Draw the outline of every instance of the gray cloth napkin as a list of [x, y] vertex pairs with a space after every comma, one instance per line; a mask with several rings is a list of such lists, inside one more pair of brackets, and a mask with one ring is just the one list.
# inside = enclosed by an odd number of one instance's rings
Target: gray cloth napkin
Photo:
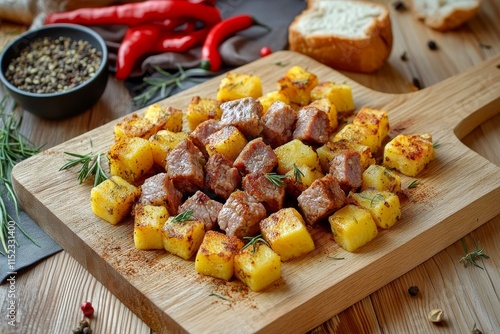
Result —
[[[25, 268], [47, 257], [56, 253], [62, 249], [58, 244], [54, 241], [23, 211], [19, 210], [19, 216], [18, 216], [13, 202], [7, 196], [7, 191], [3, 185], [0, 187], [1, 195], [6, 206], [7, 211], [11, 217], [13, 217], [17, 224], [9, 223], [9, 232], [13, 233], [18, 244], [12, 249], [9, 245], [8, 254], [4, 255], [0, 255], [0, 283], [8, 279], [16, 276]], [[21, 230], [22, 229], [28, 235], [35, 240], [36, 244], [31, 241]], [[1, 250], [4, 254], [3, 246]]]
[[[224, 64], [223, 68], [216, 75], [245, 64], [259, 58], [259, 51], [262, 46], [268, 46], [274, 51], [286, 49], [288, 42], [288, 26], [292, 21], [306, 6], [305, 0], [218, 0], [217, 5], [224, 19], [239, 14], [249, 14], [262, 23], [270, 27], [270, 32], [260, 27], [253, 27], [230, 38], [224, 42], [220, 49]], [[16, 229], [16, 236], [19, 244], [16, 248], [15, 255], [15, 265], [10, 267], [7, 257], [0, 255], [0, 277], [2, 282], [11, 275], [61, 250], [59, 246], [29, 217], [24, 212], [20, 212], [19, 225], [38, 242], [37, 246], [24, 236], [22, 232]], [[167, 70], [177, 70], [179, 65], [186, 69], [198, 67], [200, 63], [200, 47], [193, 49], [186, 53], [164, 53], [147, 57], [134, 69], [133, 78], [126, 81], [126, 85], [134, 95], [140, 93], [134, 90], [142, 81], [142, 77], [151, 73], [155, 65]], [[106, 40], [110, 56], [111, 67], [117, 50], [125, 33], [126, 27], [120, 26], [114, 26], [106, 27], [91, 27], [96, 31]], [[177, 87], [171, 94], [192, 87], [193, 83], [187, 83], [181, 87]], [[11, 216], [16, 217], [12, 203], [8, 203]], [[4, 197], [5, 189], [0, 189]], [[149, 103], [155, 102], [154, 97]], [[203, 78], [210, 79], [210, 75]]]

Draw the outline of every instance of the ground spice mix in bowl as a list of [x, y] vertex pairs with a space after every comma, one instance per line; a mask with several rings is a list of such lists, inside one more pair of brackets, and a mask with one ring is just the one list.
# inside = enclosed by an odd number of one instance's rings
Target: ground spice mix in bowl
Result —
[[41, 117], [55, 119], [70, 117], [89, 109], [101, 96], [106, 86], [108, 77], [107, 60], [107, 50], [104, 40], [96, 33], [87, 27], [70, 24], [54, 24], [24, 33], [8, 45], [0, 56], [0, 79], [9, 92], [19, 104], [23, 108]]

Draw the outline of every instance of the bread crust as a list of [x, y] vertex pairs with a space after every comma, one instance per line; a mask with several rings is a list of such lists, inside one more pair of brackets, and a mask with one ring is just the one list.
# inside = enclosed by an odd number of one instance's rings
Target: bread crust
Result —
[[446, 12], [440, 9], [436, 9], [434, 13], [425, 13], [420, 11], [416, 2], [422, 0], [411, 0], [412, 8], [416, 16], [432, 29], [439, 31], [447, 31], [456, 29], [477, 15], [482, 0], [477, 0], [474, 5], [467, 7], [457, 7], [452, 10]]
[[318, 35], [310, 36], [304, 35], [297, 29], [297, 25], [312, 8], [318, 0], [309, 0], [307, 8], [300, 14], [296, 17], [289, 27], [289, 46], [291, 50], [299, 52], [333, 68], [343, 70], [356, 72], [369, 73], [373, 72], [382, 67], [388, 58], [391, 52], [393, 43], [393, 37], [390, 16], [387, 6], [380, 4], [362, 1], [345, 0], [354, 5], [362, 5], [379, 6], [383, 9], [381, 14], [378, 18], [373, 20], [369, 26], [365, 31], [364, 37], [356, 38], [351, 38], [333, 35]]

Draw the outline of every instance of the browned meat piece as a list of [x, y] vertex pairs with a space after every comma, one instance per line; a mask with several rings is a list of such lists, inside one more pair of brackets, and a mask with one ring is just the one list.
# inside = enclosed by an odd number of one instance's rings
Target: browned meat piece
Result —
[[360, 161], [360, 155], [357, 151], [351, 150], [347, 150], [347, 151], [337, 153], [330, 162], [330, 166], [329, 173], [333, 175], [338, 181], [341, 187], [345, 192], [349, 192], [351, 190], [356, 189], [361, 186], [362, 182], [362, 169]]
[[256, 137], [262, 132], [262, 122], [261, 120], [263, 108], [259, 101], [251, 97], [248, 97], [222, 103], [221, 106], [222, 112], [221, 123], [225, 125], [232, 125], [236, 127], [247, 137]]
[[223, 204], [215, 200], [211, 199], [205, 194], [201, 191], [197, 191], [197, 192], [186, 200], [179, 208], [179, 213], [185, 212], [191, 209], [193, 213], [192, 220], [202, 220], [205, 224], [205, 230], [213, 230], [217, 225], [217, 218], [219, 213], [222, 208]]
[[306, 106], [299, 110], [296, 125], [293, 134], [293, 138], [312, 143], [323, 144], [327, 142], [333, 130], [330, 125], [330, 121], [327, 114], [323, 111], [315, 107], [310, 107]]
[[323, 177], [314, 181], [307, 189], [303, 191], [297, 199], [298, 205], [304, 216], [305, 221], [309, 224], [312, 225], [330, 215], [335, 211], [343, 207], [346, 201], [346, 196], [343, 190], [341, 189], [337, 179], [330, 174], [328, 174]]
[[282, 186], [277, 186], [267, 179], [264, 173], [257, 172], [246, 175], [243, 179], [242, 184], [242, 189], [255, 198], [255, 199], [263, 204], [269, 214], [277, 211], [283, 207], [285, 196], [285, 184]]
[[287, 104], [281, 101], [275, 101], [268, 109], [262, 119], [263, 125], [263, 129], [260, 136], [273, 148], [280, 146], [292, 140], [294, 127], [297, 119], [297, 111]]
[[247, 144], [236, 159], [233, 164], [241, 173], [246, 174], [257, 172], [266, 173], [272, 171], [278, 162], [277, 157], [272, 148], [264, 142], [262, 138], [258, 137], [247, 143]]
[[207, 138], [212, 134], [219, 130], [224, 126], [218, 120], [210, 119], [199, 124], [189, 135], [189, 137], [192, 141], [200, 150], [206, 157], [207, 155], [205, 145], [208, 143]]
[[146, 179], [141, 187], [141, 195], [139, 199], [139, 203], [144, 205], [165, 206], [170, 216], [171, 215], [177, 215], [178, 211], [178, 208], [182, 201], [182, 193], [174, 187], [172, 180], [168, 178], [167, 173], [160, 173]]
[[301, 182], [297, 182], [294, 177], [288, 177], [283, 179], [283, 180], [285, 184], [285, 191], [287, 196], [291, 199], [297, 199], [297, 198], [304, 190], [308, 188], [309, 187], [305, 184]]
[[204, 183], [204, 168], [205, 160], [200, 150], [195, 146], [191, 140], [186, 139], [181, 142], [169, 152], [166, 158], [166, 168], [168, 176], [171, 178], [175, 187], [184, 194], [194, 193], [198, 190], [203, 189]]
[[237, 190], [232, 193], [223, 206], [219, 213], [218, 220], [219, 227], [227, 233], [225, 234], [236, 236], [242, 238], [246, 236], [256, 236], [259, 232], [259, 221], [266, 217], [266, 210], [264, 206], [249, 194], [246, 192], [241, 190]]
[[232, 165], [232, 161], [218, 153], [216, 153], [210, 156], [205, 167], [205, 186], [208, 190], [213, 192], [222, 198], [227, 199], [232, 192], [237, 188], [238, 188], [241, 182], [241, 176], [238, 170]]

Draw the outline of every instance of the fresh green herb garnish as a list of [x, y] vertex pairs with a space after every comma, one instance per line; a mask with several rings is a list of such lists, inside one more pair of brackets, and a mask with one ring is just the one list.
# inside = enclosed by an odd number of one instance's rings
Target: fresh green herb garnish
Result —
[[183, 222], [191, 220], [193, 216], [193, 210], [191, 209], [187, 210], [187, 211], [180, 213], [173, 218], [172, 218], [171, 222], [174, 223], [183, 223]]
[[476, 267], [483, 269], [480, 265], [477, 264], [476, 260], [480, 258], [486, 259], [490, 259], [488, 255], [484, 254], [484, 248], [479, 248], [479, 243], [475, 243], [475, 247], [474, 251], [469, 252], [466, 244], [464, 239], [462, 238], [461, 240], [462, 244], [465, 254], [466, 255], [461, 258], [460, 258], [459, 262], [463, 263], [464, 267], [467, 267], [468, 264], [471, 264]]
[[9, 100], [5, 96], [0, 102], [0, 186], [4, 186], [7, 191], [0, 196], [0, 239], [2, 246], [3, 252], [0, 253], [4, 255], [9, 252], [7, 246], [8, 240], [15, 240], [15, 236], [12, 232], [11, 224], [13, 224], [32, 242], [37, 245], [36, 241], [23, 229], [7, 211], [6, 205], [4, 201], [4, 194], [6, 199], [12, 201], [18, 216], [19, 205], [11, 183], [11, 172], [14, 165], [40, 152], [41, 147], [37, 147], [21, 134], [20, 127], [22, 121], [22, 117], [17, 117], [11, 112], [7, 110]]
[[96, 154], [90, 153], [84, 155], [68, 152], [64, 153], [76, 159], [69, 159], [59, 170], [65, 170], [81, 164], [81, 167], [78, 172], [78, 179], [80, 184], [81, 184], [92, 176], [94, 176], [94, 186], [96, 186], [109, 178], [104, 170], [101, 158], [107, 159], [104, 153], [100, 153]]
[[302, 177], [304, 177], [304, 173], [294, 164], [294, 169], [293, 171], [296, 184], [297, 183], [301, 183], [302, 181]]
[[281, 61], [278, 61], [274, 63], [276, 65], [282, 67], [288, 66], [289, 64], [289, 62], [285, 63]]
[[437, 142], [433, 143], [433, 148], [436, 148], [440, 146], [440, 145], [439, 141], [435, 141]]
[[381, 194], [377, 194], [370, 198], [370, 197], [362, 195], [361, 193], [357, 194], [362, 198], [370, 201], [370, 207], [373, 206], [376, 201], [380, 200], [385, 202], [385, 199], [383, 195]]
[[262, 243], [270, 247], [269, 243], [262, 237], [262, 233], [258, 235], [253, 237], [244, 237], [243, 239], [248, 241], [242, 248], [242, 250], [250, 246], [253, 246], [252, 254], [254, 254], [256, 252], [258, 243]]
[[419, 184], [419, 180], [414, 180], [408, 185], [408, 189], [416, 188]]
[[286, 178], [286, 176], [284, 175], [280, 175], [274, 172], [268, 172], [270, 173], [265, 173], [264, 176], [272, 183], [278, 187], [283, 187], [284, 185], [284, 181], [282, 180]]
[[208, 295], [210, 296], [214, 296], [224, 300], [229, 300], [229, 298], [225, 296], [215, 292], [212, 292]]
[[182, 89], [185, 82], [198, 83], [205, 81], [204, 77], [213, 76], [212, 72], [199, 68], [194, 68], [185, 70], [180, 66], [178, 66], [178, 73], [170, 73], [156, 66], [154, 68], [156, 72], [151, 75], [144, 78], [142, 84], [137, 86], [134, 90], [138, 92], [144, 91], [131, 100], [138, 106], [144, 106], [151, 102], [155, 96], [157, 100], [170, 96], [175, 88], [177, 87]]
[[333, 260], [343, 260], [346, 258], [342, 257], [338, 257], [333, 255], [328, 255], [327, 258]]

